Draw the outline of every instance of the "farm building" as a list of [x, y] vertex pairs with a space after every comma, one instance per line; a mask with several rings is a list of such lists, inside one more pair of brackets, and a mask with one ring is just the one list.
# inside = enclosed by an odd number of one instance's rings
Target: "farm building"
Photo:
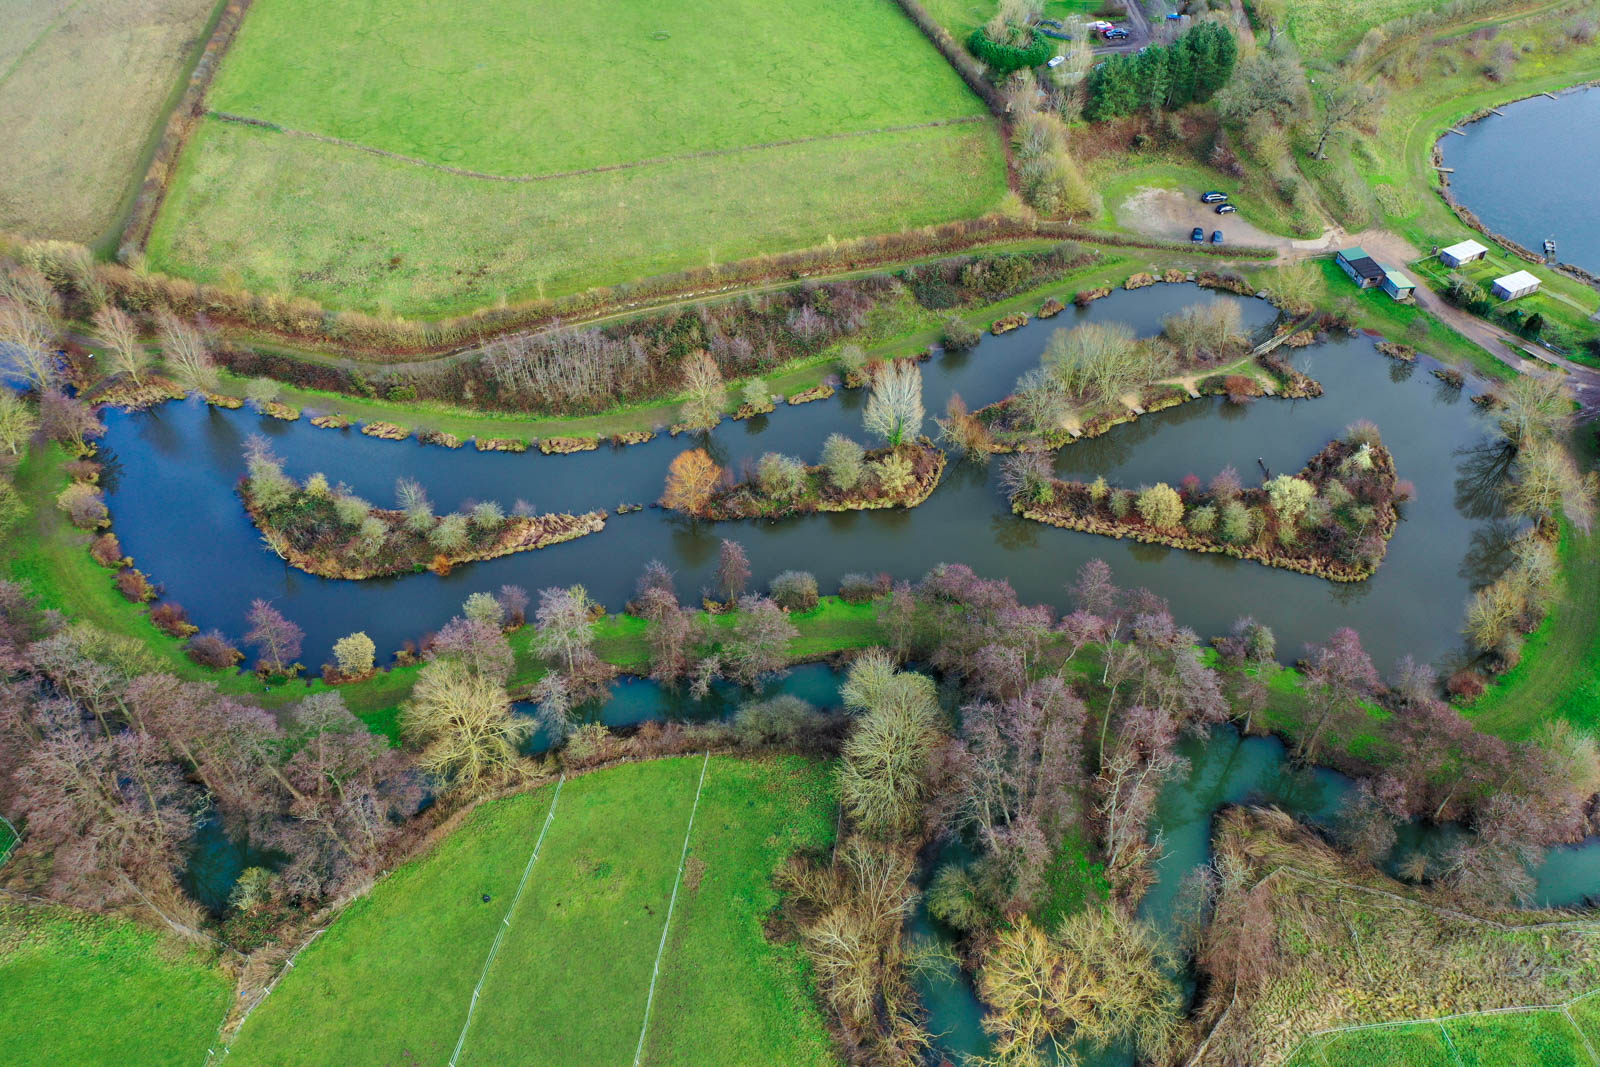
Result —
[[1492, 295], [1502, 300], [1511, 300], [1528, 295], [1538, 290], [1541, 282], [1536, 276], [1525, 270], [1520, 270], [1494, 280], [1492, 287]]
[[1362, 247], [1357, 246], [1341, 250], [1337, 253], [1336, 262], [1357, 285], [1364, 289], [1380, 285], [1386, 272]]
[[1478, 242], [1468, 239], [1440, 250], [1438, 254], [1441, 261], [1445, 266], [1453, 268], [1458, 267], [1468, 262], [1483, 259], [1487, 253], [1487, 248]]
[[1411, 299], [1414, 295], [1415, 285], [1406, 275], [1395, 269], [1388, 267], [1383, 267], [1382, 289], [1395, 300], [1400, 301]]

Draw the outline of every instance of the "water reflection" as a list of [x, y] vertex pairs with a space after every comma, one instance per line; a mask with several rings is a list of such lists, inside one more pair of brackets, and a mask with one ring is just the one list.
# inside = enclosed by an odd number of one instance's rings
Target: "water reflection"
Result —
[[[512, 582], [533, 589], [581, 581], [601, 603], [620, 609], [643, 562], [659, 557], [675, 571], [685, 600], [712, 583], [716, 544], [726, 536], [746, 543], [757, 588], [786, 568], [811, 570], [825, 590], [853, 571], [916, 579], [939, 561], [964, 561], [984, 576], [1010, 579], [1024, 601], [1065, 606], [1064, 586], [1083, 561], [1103, 556], [1124, 585], [1150, 587], [1169, 599], [1178, 618], [1204, 636], [1224, 632], [1237, 616], [1251, 613], [1275, 629], [1286, 656], [1342, 625], [1357, 628], [1382, 665], [1407, 652], [1435, 661], [1458, 647], [1462, 605], [1487, 562], [1479, 527], [1499, 515], [1491, 460], [1478, 452], [1489, 434], [1485, 418], [1454, 391], [1441, 399], [1428, 379], [1391, 383], [1390, 364], [1365, 337], [1351, 336], [1293, 354], [1322, 380], [1327, 395], [1311, 402], [1264, 398], [1241, 408], [1210, 397], [1153, 415], [1061, 450], [1055, 464], [1061, 476], [1135, 486], [1234, 467], [1253, 484], [1263, 463], [1275, 472], [1295, 470], [1357, 417], [1378, 422], [1401, 473], [1420, 487], [1376, 577], [1347, 587], [1261, 566], [1024, 523], [1009, 516], [999, 485], [999, 466], [951, 462], [944, 484], [917, 510], [810, 516], [781, 522], [695, 523], [657, 509], [612, 518], [604, 532], [557, 547], [462, 567], [445, 577], [425, 573], [376, 582], [334, 582], [289, 571], [263, 547], [234, 494], [245, 436], [270, 433], [290, 473], [302, 478], [318, 470], [377, 504], [392, 502], [396, 477], [418, 477], [442, 512], [469, 500], [532, 501], [542, 510], [583, 510], [657, 498], [670, 459], [701, 441], [685, 437], [559, 457], [476, 452], [385, 441], [186, 402], [139, 415], [108, 414], [107, 450], [120, 465], [107, 496], [123, 548], [201, 626], [239, 635], [245, 606], [257, 595], [272, 600], [307, 631], [305, 659], [320, 664], [336, 638], [363, 629], [385, 652], [442, 625], [470, 593]], [[1084, 309], [983, 342], [970, 353], [940, 355], [924, 365], [924, 406], [936, 413], [954, 391], [976, 407], [1000, 398], [1039, 356], [1056, 325], [1095, 318], [1127, 321], [1142, 335], [1157, 331], [1162, 316], [1195, 301], [1237, 300], [1250, 328], [1265, 328], [1276, 314], [1267, 304], [1178, 285], [1117, 293]], [[704, 439], [733, 468], [769, 450], [815, 458], [829, 432], [862, 435], [857, 391], [779, 411], [761, 425], [727, 422]]]

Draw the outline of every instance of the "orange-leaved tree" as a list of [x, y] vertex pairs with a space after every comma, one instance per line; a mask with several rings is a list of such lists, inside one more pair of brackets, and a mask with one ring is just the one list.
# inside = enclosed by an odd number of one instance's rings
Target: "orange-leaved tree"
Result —
[[661, 501], [664, 506], [691, 514], [702, 514], [724, 472], [704, 449], [693, 449], [680, 454], [670, 464], [665, 491]]

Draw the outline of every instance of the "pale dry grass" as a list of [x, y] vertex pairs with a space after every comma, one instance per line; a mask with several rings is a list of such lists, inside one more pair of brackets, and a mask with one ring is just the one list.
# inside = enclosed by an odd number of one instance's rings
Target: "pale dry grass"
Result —
[[304, 294], [331, 306], [393, 310], [408, 316], [447, 314], [508, 299], [545, 296], [691, 268], [982, 215], [1006, 193], [1001, 148], [993, 123], [981, 122], [813, 142], [523, 184], [483, 181], [285, 134], [207, 119], [190, 141], [148, 245], [152, 266], [197, 280]]
[[5, 165], [0, 168], [0, 231], [93, 242], [116, 224], [117, 211], [138, 175], [142, 152], [207, 25], [216, 0], [48, 0], [40, 5], [23, 0], [0, 0], [0, 146], [5, 146]]
[[1271, 951], [1254, 954], [1266, 961], [1253, 971], [1261, 980], [1213, 984], [1199, 1014], [1214, 1029], [1195, 1063], [1200, 1067], [1236, 1062], [1276, 1066], [1288, 1060], [1308, 1034], [1338, 1028], [1562, 1002], [1600, 986], [1600, 923], [1576, 921], [1571, 913], [1505, 910], [1472, 916], [1439, 892], [1405, 886], [1344, 858], [1281, 813], [1232, 810], [1218, 821], [1218, 869], [1235, 871], [1221, 910], [1231, 917], [1212, 937], [1252, 938], [1261, 922], [1269, 923]]

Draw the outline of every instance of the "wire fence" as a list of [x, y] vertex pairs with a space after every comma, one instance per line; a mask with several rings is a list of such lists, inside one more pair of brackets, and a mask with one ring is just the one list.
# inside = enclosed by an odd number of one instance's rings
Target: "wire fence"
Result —
[[[1344, 1035], [1353, 1033], [1437, 1026], [1442, 1036], [1443, 1042], [1457, 1067], [1465, 1067], [1465, 1061], [1456, 1047], [1445, 1024], [1454, 1021], [1497, 1016], [1552, 1012], [1560, 1013], [1580, 1039], [1591, 1063], [1600, 1067], [1600, 1054], [1584, 1029], [1572, 1015], [1570, 1009], [1580, 1002], [1600, 994], [1599, 988], [1558, 1003], [1514, 1006], [1456, 1013], [1436, 1017], [1405, 1019], [1329, 1028], [1308, 1034], [1284, 1062], [1297, 1067], [1318, 1063], [1334, 1067], [1327, 1054], [1328, 1046]], [[1309, 1057], [1314, 1052], [1318, 1059], [1314, 1061]]]
[[709, 761], [709, 750], [705, 756], [680, 855], [680, 860], [653, 968], [646, 1004], [644, 1018], [633, 1064], [638, 1067], [641, 1062], [652, 1011], [654, 995], [663, 955], [675, 907], [694, 823]]
[[522, 896], [550, 825], [553, 820], [560, 794], [564, 784], [564, 774], [558, 781], [554, 795], [544, 823], [526, 865], [517, 889], [503, 919], [486, 959], [479, 980], [472, 993], [466, 1018], [454, 1050], [449, 1060], [449, 1067], [456, 1067], [468, 1033], [482, 989]]

